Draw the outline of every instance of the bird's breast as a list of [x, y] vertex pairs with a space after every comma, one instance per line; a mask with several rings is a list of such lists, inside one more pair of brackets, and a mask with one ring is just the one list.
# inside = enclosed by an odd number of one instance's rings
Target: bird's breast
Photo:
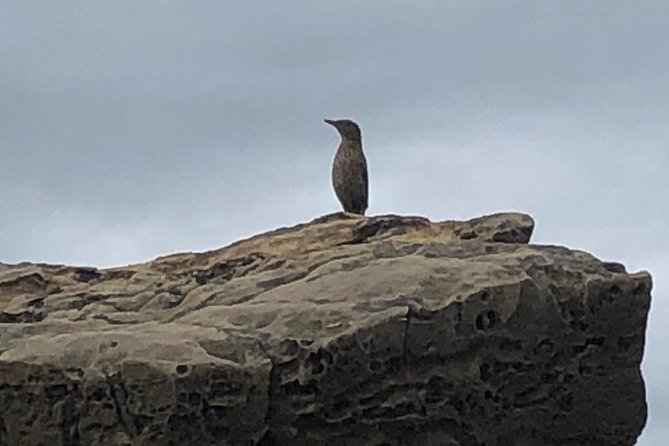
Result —
[[348, 167], [366, 165], [366, 160], [363, 152], [360, 147], [340, 146], [335, 156], [335, 165], [340, 165], [343, 167]]

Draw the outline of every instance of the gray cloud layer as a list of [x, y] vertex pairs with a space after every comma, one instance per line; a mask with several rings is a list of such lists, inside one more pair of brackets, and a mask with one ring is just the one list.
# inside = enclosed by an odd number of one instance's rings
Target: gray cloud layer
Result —
[[338, 138], [321, 118], [350, 116], [362, 124], [371, 177], [371, 213], [415, 213], [435, 219], [466, 218], [507, 209], [532, 213], [538, 223], [535, 241], [587, 249], [602, 258], [624, 261], [632, 269], [650, 269], [656, 281], [644, 366], [652, 419], [639, 445], [661, 445], [669, 434], [669, 392], [664, 384], [669, 362], [660, 350], [669, 338], [663, 323], [669, 316], [666, 300], [669, 200], [666, 170], [669, 165], [669, 51], [669, 4], [665, 1], [426, 1], [411, 6], [401, 1], [253, 2], [122, 0], [113, 2], [4, 0], [0, 8], [0, 262], [41, 261], [106, 266], [141, 261], [174, 251], [211, 249], [259, 231], [302, 221], [339, 209], [327, 177]]

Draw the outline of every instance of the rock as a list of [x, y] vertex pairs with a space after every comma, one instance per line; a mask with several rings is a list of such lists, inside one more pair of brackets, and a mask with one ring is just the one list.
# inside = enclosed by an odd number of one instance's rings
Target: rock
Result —
[[144, 264], [108, 269], [28, 264], [0, 265], [0, 445], [424, 445], [549, 445], [633, 445], [647, 419], [644, 386], [640, 371], [651, 286], [649, 273], [628, 274], [622, 265], [602, 262], [587, 253], [559, 247], [528, 245], [534, 222], [523, 214], [497, 214], [465, 222], [433, 223], [424, 218], [391, 216], [363, 217], [341, 213], [322, 217], [307, 224], [269, 232], [215, 251], [169, 255]]

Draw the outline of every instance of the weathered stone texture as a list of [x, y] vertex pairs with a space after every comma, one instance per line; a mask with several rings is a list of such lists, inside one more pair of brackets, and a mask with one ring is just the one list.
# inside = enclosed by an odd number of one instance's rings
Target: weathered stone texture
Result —
[[0, 446], [199, 445], [312, 445], [389, 446], [398, 445], [506, 446], [633, 445], [647, 418], [644, 389], [640, 369], [652, 283], [648, 273], [628, 274], [622, 265], [601, 262], [589, 254], [560, 247], [528, 245], [534, 222], [523, 214], [498, 214], [464, 222], [432, 223], [422, 217], [361, 217], [335, 213], [307, 224], [263, 234], [216, 251], [170, 255], [144, 264], [108, 269], [28, 264], [0, 265]]

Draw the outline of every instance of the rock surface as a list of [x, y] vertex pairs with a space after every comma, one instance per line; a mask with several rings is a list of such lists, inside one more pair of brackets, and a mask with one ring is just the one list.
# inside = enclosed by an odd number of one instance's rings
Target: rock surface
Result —
[[465, 222], [432, 223], [424, 218], [389, 216], [367, 218], [335, 213], [303, 225], [266, 233], [212, 252], [169, 255], [144, 264], [108, 269], [28, 264], [0, 265], [0, 445], [335, 445], [386, 446], [397, 445], [506, 446], [633, 445], [646, 421], [645, 391], [640, 371], [652, 278], [646, 273], [628, 274], [622, 265], [602, 262], [587, 253], [559, 247], [528, 245], [534, 222], [523, 214], [497, 214]]

